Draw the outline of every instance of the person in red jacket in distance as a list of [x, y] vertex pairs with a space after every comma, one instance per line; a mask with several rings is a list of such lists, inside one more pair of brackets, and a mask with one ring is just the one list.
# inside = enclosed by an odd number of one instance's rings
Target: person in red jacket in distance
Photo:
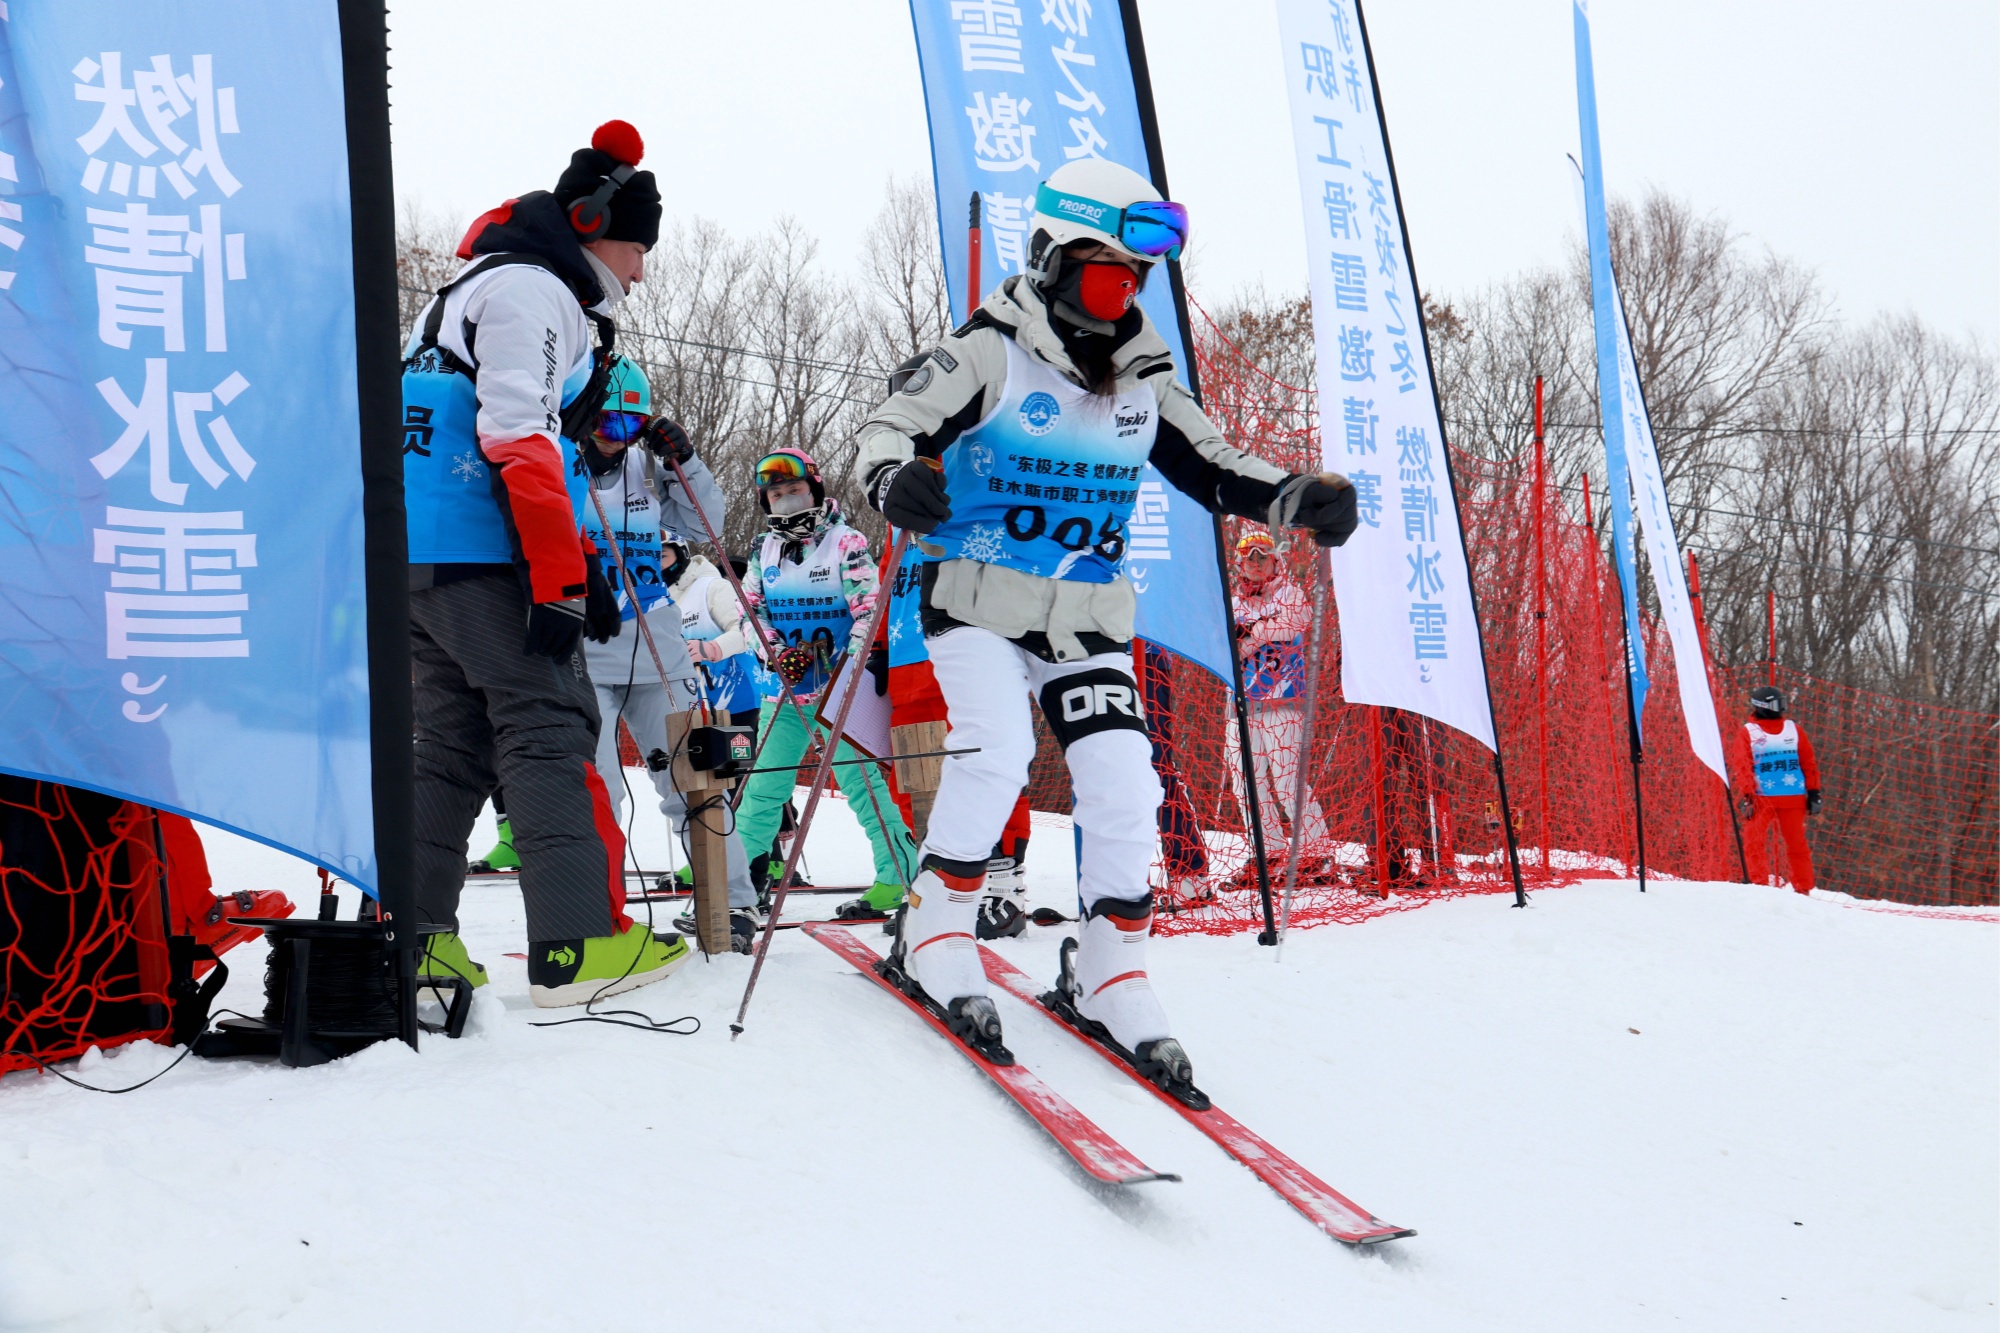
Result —
[[1731, 733], [1729, 758], [1733, 784], [1740, 795], [1745, 856], [1752, 883], [1766, 883], [1770, 872], [1766, 836], [1774, 824], [1782, 836], [1789, 859], [1790, 881], [1798, 894], [1809, 894], [1815, 883], [1805, 827], [1806, 816], [1817, 814], [1821, 805], [1821, 779], [1810, 740], [1797, 723], [1784, 717], [1785, 705], [1781, 691], [1766, 684], [1750, 691], [1752, 718]]

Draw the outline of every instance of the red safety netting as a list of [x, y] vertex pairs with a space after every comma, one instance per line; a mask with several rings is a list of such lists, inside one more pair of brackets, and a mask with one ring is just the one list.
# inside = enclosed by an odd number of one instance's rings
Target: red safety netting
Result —
[[144, 1037], [164, 1038], [168, 1028], [168, 967], [150, 811], [97, 793], [0, 775], [0, 1072], [78, 1055], [93, 1044], [108, 1046]]
[[229, 917], [283, 918], [295, 909], [283, 892], [268, 890], [215, 896], [200, 835], [188, 819], [85, 790], [0, 774], [0, 1073], [142, 1038], [166, 1038], [170, 1029], [170, 935], [188, 944], [187, 980], [199, 978], [217, 965], [213, 957], [260, 934], [256, 927], [232, 924]]
[[[1541, 480], [1535, 458], [1481, 459], [1452, 453], [1523, 877], [1528, 888], [1633, 873], [1639, 859], [1617, 579], [1593, 532], [1587, 492], [1575, 508]], [[1329, 594], [1311, 736], [1293, 925], [1358, 920], [1460, 894], [1512, 891], [1492, 755], [1474, 740], [1414, 713], [1345, 702], [1340, 693], [1341, 634]], [[1795, 717], [1818, 741], [1828, 807], [1812, 828], [1820, 887], [1923, 903], [1995, 902], [1995, 753], [2000, 721], [1848, 690], [1787, 672]], [[1266, 922], [1251, 846], [1231, 697], [1211, 674], [1170, 654], [1143, 647], [1138, 662], [1156, 735], [1156, 764], [1168, 792], [1155, 877], [1161, 933], [1261, 930]], [[1674, 664], [1663, 626], [1646, 622], [1651, 683], [1639, 776], [1648, 874], [1695, 879], [1740, 879], [1735, 826], [1722, 782], [1693, 756], [1680, 716]], [[1266, 376], [1209, 325], [1197, 348], [1206, 409], [1234, 444], [1296, 472], [1317, 468], [1314, 395]], [[1274, 898], [1284, 895], [1294, 783], [1307, 726], [1302, 707], [1258, 708], [1250, 725]], [[1029, 789], [1036, 810], [1068, 811], [1071, 797], [1060, 756], [1044, 729]], [[1725, 728], [1737, 725], [1748, 677], [1722, 670], [1714, 681]], [[1310, 591], [1312, 549], [1295, 546], [1285, 558], [1290, 579]], [[1230, 550], [1242, 524], [1226, 524]]]

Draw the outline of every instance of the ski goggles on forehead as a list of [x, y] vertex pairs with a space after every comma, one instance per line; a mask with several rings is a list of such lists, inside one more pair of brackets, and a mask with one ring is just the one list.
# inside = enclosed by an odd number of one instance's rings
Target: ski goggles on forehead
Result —
[[1178, 259], [1189, 233], [1186, 207], [1170, 201], [1142, 201], [1120, 209], [1086, 197], [1064, 193], [1042, 183], [1038, 188], [1035, 210], [1051, 217], [1067, 218], [1113, 236], [1130, 251], [1155, 258]]
[[790, 481], [809, 479], [805, 463], [796, 456], [785, 454], [771, 454], [758, 461], [755, 472], [756, 485], [765, 487]]
[[605, 440], [615, 443], [628, 443], [638, 440], [652, 419], [647, 414], [618, 410], [610, 410], [602, 413], [595, 432]]

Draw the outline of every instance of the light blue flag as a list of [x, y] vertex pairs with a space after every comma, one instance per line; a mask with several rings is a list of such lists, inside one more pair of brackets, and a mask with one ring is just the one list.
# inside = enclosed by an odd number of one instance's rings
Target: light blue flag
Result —
[[305, 857], [372, 891], [376, 878], [370, 791], [362, 510], [348, 173], [339, 27], [335, 0], [218, 0], [165, 6], [153, 0], [17, 1], [0, 14], [0, 492], [0, 769], [101, 791], [212, 822]]
[[[1151, 176], [1120, 7], [1100, 0], [911, 0], [928, 114], [943, 252], [955, 315], [967, 313], [969, 202], [975, 189], [984, 203], [981, 287], [989, 291], [1025, 264], [1036, 186], [1066, 162], [1092, 155]], [[1233, 671], [1210, 515], [1148, 465], [1143, 474], [1123, 570], [1138, 592], [1136, 631], [1142, 638], [1190, 659], [1228, 682]], [[1187, 379], [1190, 353], [1183, 345], [1171, 290], [1164, 271], [1155, 273], [1139, 299]]]
[[1585, 0], [1574, 0], [1574, 34], [1587, 239], [1589, 251], [1600, 408], [1613, 521], [1614, 556], [1620, 578], [1625, 618], [1630, 696], [1635, 717], [1642, 723], [1649, 683], [1637, 596], [1632, 491], [1624, 436], [1626, 416], [1618, 353], [1622, 315], [1612, 274], [1593, 73], [1589, 19]]

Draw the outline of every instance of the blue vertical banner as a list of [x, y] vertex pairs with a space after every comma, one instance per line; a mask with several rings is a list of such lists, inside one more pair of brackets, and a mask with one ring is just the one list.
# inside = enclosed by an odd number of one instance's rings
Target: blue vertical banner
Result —
[[1574, 0], [1574, 38], [1587, 242], [1589, 254], [1601, 424], [1605, 446], [1608, 487], [1612, 504], [1614, 558], [1619, 572], [1625, 618], [1629, 688], [1635, 728], [1642, 725], [1649, 682], [1637, 595], [1632, 488], [1625, 435], [1627, 412], [1622, 397], [1628, 390], [1619, 366], [1618, 347], [1624, 324], [1612, 273], [1592, 60], [1590, 26], [1586, 0]]
[[190, 815], [301, 855], [372, 891], [375, 887], [354, 280], [340, 21], [335, 0], [209, 0], [193, 6], [143, 0], [0, 4], [0, 422], [0, 770], [85, 787]]
[[[1023, 271], [1037, 186], [1064, 163], [1089, 157], [1115, 162], [1151, 179], [1126, 35], [1114, 0], [911, 0], [929, 124], [943, 254], [954, 310], [965, 308], [968, 281], [967, 206], [974, 191], [981, 195], [984, 238], [982, 283], [988, 289]], [[1141, 480], [1123, 569], [1137, 593], [1137, 634], [1230, 680], [1232, 667], [1211, 516], [1147, 465]], [[1186, 376], [1191, 353], [1181, 342], [1178, 317], [1164, 265], [1157, 265], [1139, 301]]]

